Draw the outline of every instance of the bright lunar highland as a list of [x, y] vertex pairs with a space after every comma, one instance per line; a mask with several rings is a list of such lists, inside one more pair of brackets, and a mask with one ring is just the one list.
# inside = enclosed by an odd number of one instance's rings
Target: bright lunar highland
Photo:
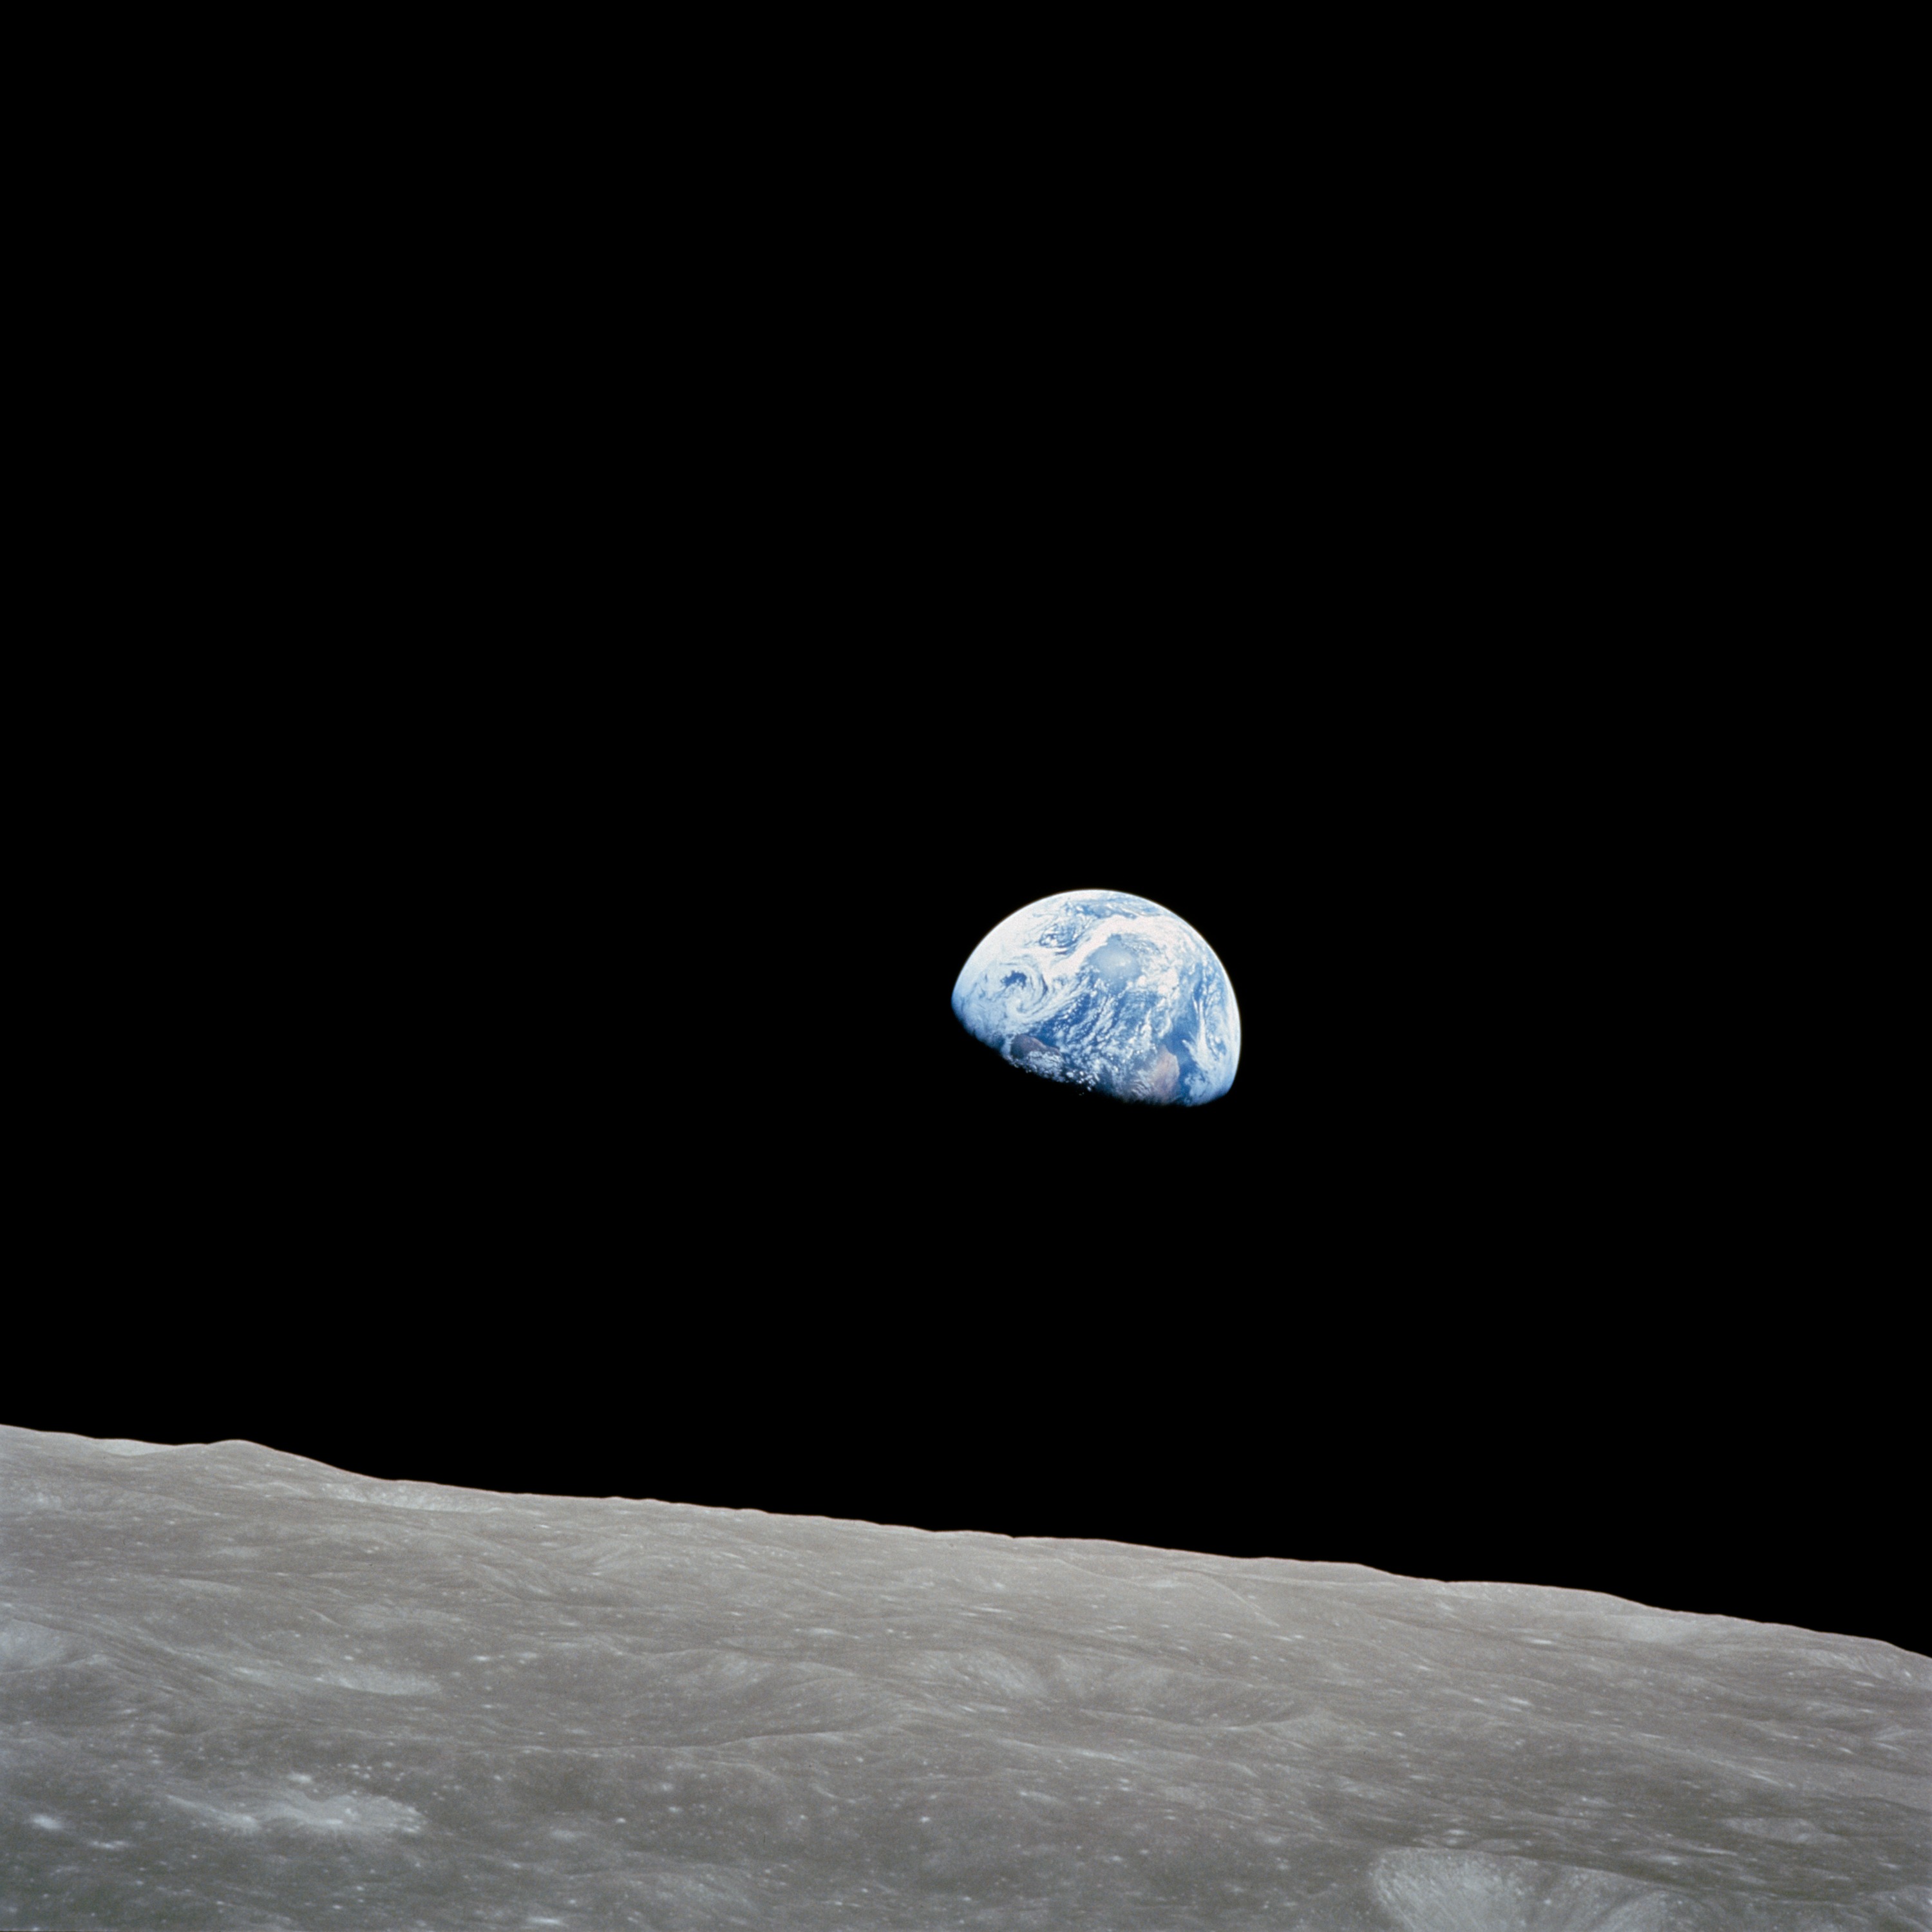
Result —
[[1645, 1606], [1578, 1590], [1406, 1579], [1346, 1564], [1214, 1557], [1086, 1540], [1024, 1540], [647, 1502], [508, 1495], [360, 1477], [244, 1442], [167, 1449], [0, 1427], [0, 1926], [94, 1932], [556, 1928], [565, 1932], [1928, 1932], [1932, 1912], [1932, 1661], [1877, 1641]]
[[1198, 1105], [1220, 1097], [1232, 1087], [1239, 1060], [1241, 1024], [1234, 992], [1220, 958], [1192, 926], [1162, 906], [1132, 894], [1089, 890], [1042, 898], [1014, 913], [984, 937], [968, 960], [952, 992], [953, 1011], [967, 1030], [1013, 1064], [1045, 1077], [1136, 1101]]

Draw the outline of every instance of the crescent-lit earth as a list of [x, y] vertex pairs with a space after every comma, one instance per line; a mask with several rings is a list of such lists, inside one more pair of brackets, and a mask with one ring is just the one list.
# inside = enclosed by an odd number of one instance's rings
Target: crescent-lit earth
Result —
[[1011, 914], [981, 939], [960, 973], [952, 994], [953, 1011], [967, 1030], [1011, 1063], [1036, 1075], [1136, 1102], [1198, 1106], [1226, 1094], [1234, 1082], [1240, 1052], [1240, 1015], [1227, 974], [1215, 951], [1190, 923], [1166, 908], [1133, 894], [1088, 890], [1041, 898]]

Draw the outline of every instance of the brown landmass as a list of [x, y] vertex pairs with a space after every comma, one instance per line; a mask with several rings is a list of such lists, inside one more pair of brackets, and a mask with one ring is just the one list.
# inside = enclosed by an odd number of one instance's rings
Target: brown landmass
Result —
[[1165, 1102], [1172, 1099], [1178, 1086], [1179, 1069], [1178, 1058], [1169, 1050], [1164, 1048], [1137, 1067], [1124, 1083], [1124, 1091], [1133, 1097]]

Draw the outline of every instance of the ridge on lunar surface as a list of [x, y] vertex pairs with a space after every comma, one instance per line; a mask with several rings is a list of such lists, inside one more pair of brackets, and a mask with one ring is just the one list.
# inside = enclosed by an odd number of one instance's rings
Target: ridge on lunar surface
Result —
[[652, 1502], [506, 1495], [362, 1478], [244, 1442], [167, 1449], [0, 1427], [0, 1924], [66, 1928], [512, 1926], [866, 1929], [1308, 1928], [1310, 1932], [1821, 1932], [1826, 1928], [1932, 1928], [1932, 1663], [1880, 1642], [1645, 1607], [1586, 1592], [1408, 1580], [1348, 1564], [1224, 1558], [1093, 1541], [1024, 1540]]
[[1240, 1057], [1241, 1022], [1232, 988], [1215, 952], [1188, 922], [1162, 906], [1132, 894], [1090, 890], [1053, 896], [1020, 908], [986, 934], [968, 958], [952, 991], [953, 1012], [968, 1031], [1013, 1064], [1054, 1081], [1082, 1086], [1136, 1102], [1198, 1105], [1221, 1096], [1232, 1086]]

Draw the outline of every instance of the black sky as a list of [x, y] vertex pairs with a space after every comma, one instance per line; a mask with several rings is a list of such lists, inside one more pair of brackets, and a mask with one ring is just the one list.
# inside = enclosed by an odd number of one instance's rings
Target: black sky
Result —
[[[1591, 680], [1529, 692], [1498, 671], [1400, 670], [1354, 646], [1347, 676], [1208, 647], [1135, 656], [1096, 685], [1106, 640], [986, 636], [976, 670], [955, 649], [913, 677], [805, 656], [692, 713], [632, 676], [471, 722], [460, 686], [356, 693], [340, 735], [293, 729], [218, 778], [219, 809], [121, 821], [103, 846], [140, 914], [136, 970], [100, 1007], [46, 1148], [64, 1216], [73, 1339], [10, 1388], [9, 1421], [169, 1442], [242, 1436], [370, 1474], [1364, 1563], [1407, 1574], [1544, 1582], [1928, 1646], [1899, 1573], [1916, 1522], [1906, 1352], [1887, 1345], [1884, 1267], [1840, 1144], [1786, 899], [1767, 883], [1772, 820], [1740, 813], [1709, 722], [1616, 703]], [[1205, 1110], [1136, 1111], [1026, 1078], [966, 1037], [950, 1013], [951, 981], [984, 931], [1034, 896], [1083, 886], [1138, 892], [1187, 916], [1221, 953], [1242, 1004], [1244, 1052], [1233, 1093]]]
[[[1901, 1576], [1922, 1534], [1922, 1322], [1884, 1235], [1916, 1184], [1865, 1084], [1896, 1060], [1829, 817], [1835, 742], [1809, 703], [1844, 590], [1819, 497], [1835, 488], [1755, 375], [1743, 326], [1696, 337], [1679, 283], [1609, 262], [1589, 224], [1484, 217], [1430, 156], [1398, 165], [1306, 130], [1237, 165], [1220, 148], [1263, 120], [1222, 128], [1190, 184], [1172, 160], [1062, 203], [1022, 164], [1005, 200], [971, 141], [945, 194], [871, 148], [852, 190], [820, 196], [790, 160], [688, 202], [702, 266], [631, 268], [634, 208], [536, 272], [426, 273], [410, 340], [392, 281], [360, 346], [262, 323], [261, 376], [226, 329], [200, 330], [191, 426], [147, 443], [109, 407], [104, 474], [138, 474], [110, 543], [76, 510], [74, 570], [125, 650], [60, 655], [71, 687], [29, 724], [48, 772], [28, 800], [14, 902], [38, 989], [20, 1011], [53, 1076], [28, 1103], [17, 1298], [52, 1323], [9, 1360], [5, 1420], [165, 1442], [242, 1436], [370, 1473], [1363, 1562], [1408, 1573], [1556, 1583], [1932, 1646]], [[1080, 886], [1140, 892], [1192, 921], [1226, 962], [1244, 1018], [1238, 1082], [1206, 1110], [1138, 1114], [1025, 1079], [959, 1031], [947, 994], [979, 937], [1030, 898]]]

